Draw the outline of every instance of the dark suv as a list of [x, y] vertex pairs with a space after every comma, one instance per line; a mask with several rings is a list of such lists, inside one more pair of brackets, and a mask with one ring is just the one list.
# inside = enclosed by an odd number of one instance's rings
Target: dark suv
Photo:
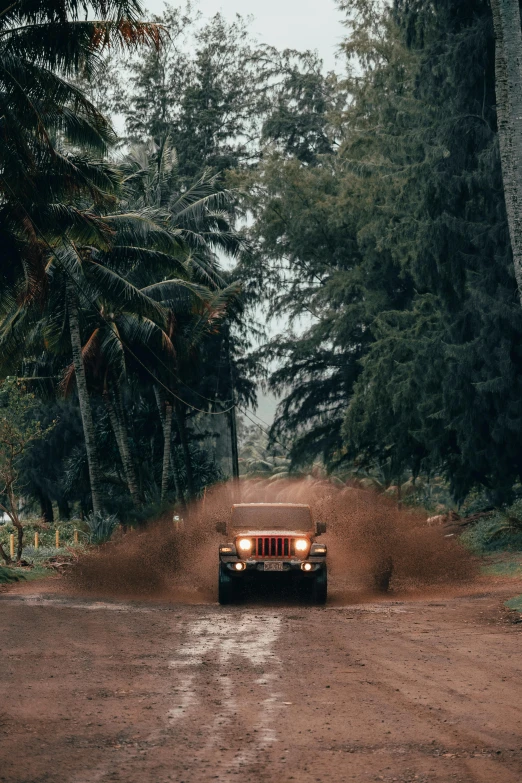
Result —
[[319, 522], [314, 523], [309, 505], [284, 503], [250, 503], [233, 505], [230, 523], [219, 523], [216, 527], [218, 532], [228, 536], [230, 541], [219, 546], [219, 603], [230, 604], [241, 591], [247, 579], [262, 579], [266, 575], [277, 573], [284, 574], [297, 581], [303, 594], [309, 596], [315, 604], [325, 604], [327, 596], [327, 581], [326, 546], [314, 540], [326, 530], [326, 524]]

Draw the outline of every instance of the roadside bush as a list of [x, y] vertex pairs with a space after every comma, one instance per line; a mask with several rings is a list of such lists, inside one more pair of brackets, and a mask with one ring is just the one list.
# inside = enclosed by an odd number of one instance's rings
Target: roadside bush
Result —
[[0, 584], [7, 584], [12, 582], [19, 581], [19, 577], [8, 568], [0, 566]]
[[519, 499], [509, 506], [498, 510], [488, 517], [479, 520], [461, 535], [461, 542], [476, 554], [484, 554], [501, 551], [522, 551], [522, 500]]
[[[45, 524], [40, 518], [32, 518], [24, 521], [24, 535], [25, 543], [24, 550], [32, 547], [34, 540], [34, 533], [38, 532], [39, 535], [40, 547], [54, 547], [56, 530], [59, 530], [60, 538], [60, 543], [62, 546], [73, 545], [74, 541], [74, 529], [86, 530], [85, 523], [77, 519], [73, 519], [52, 525]], [[9, 544], [9, 535], [15, 532], [15, 527], [9, 522], [0, 526], [0, 540], [4, 547], [8, 548]]]
[[105, 543], [110, 540], [115, 528], [118, 523], [118, 518], [114, 515], [105, 515], [99, 512], [89, 514], [85, 521], [88, 528], [89, 542], [92, 544], [99, 545]]
[[28, 546], [23, 548], [22, 559], [23, 559], [35, 565], [38, 565], [53, 557], [63, 554], [63, 548], [59, 548], [47, 546], [42, 546], [37, 549], [33, 546]]

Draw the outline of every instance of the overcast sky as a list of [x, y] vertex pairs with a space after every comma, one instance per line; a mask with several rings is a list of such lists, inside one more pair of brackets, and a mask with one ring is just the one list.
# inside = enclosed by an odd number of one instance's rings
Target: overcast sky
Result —
[[[237, 12], [243, 16], [253, 15], [252, 32], [258, 36], [260, 41], [281, 48], [309, 49], [316, 50], [324, 61], [327, 70], [333, 69], [335, 64], [335, 53], [343, 34], [341, 15], [337, 9], [334, 0], [199, 0], [197, 6], [206, 18], [221, 12], [228, 18], [232, 18]], [[144, 6], [155, 14], [162, 13], [164, 6], [163, 0], [142, 0]], [[170, 4], [176, 6], [182, 4], [171, 0]]]

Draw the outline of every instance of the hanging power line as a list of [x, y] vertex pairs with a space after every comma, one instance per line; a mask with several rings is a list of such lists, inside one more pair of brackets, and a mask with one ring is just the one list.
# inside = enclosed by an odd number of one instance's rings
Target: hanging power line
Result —
[[[287, 451], [289, 450], [289, 446], [276, 438], [271, 432], [270, 429], [265, 429], [264, 427], [249, 416], [249, 411], [253, 416], [257, 415], [248, 409], [244, 410], [241, 406], [237, 405], [237, 409], [255, 426], [261, 430], [266, 436]], [[268, 423], [264, 422], [268, 428], [270, 426]], [[261, 418], [260, 421], [264, 421]]]

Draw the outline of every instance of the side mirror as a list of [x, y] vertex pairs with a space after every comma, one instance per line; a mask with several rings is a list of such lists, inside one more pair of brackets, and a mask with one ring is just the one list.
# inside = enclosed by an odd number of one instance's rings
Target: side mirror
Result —
[[321, 522], [319, 521], [317, 522], [316, 523], [316, 535], [321, 535], [326, 533], [327, 531], [327, 526], [325, 522]]
[[226, 535], [227, 529], [227, 527], [226, 522], [218, 522], [216, 525], [216, 532], [223, 535]]

